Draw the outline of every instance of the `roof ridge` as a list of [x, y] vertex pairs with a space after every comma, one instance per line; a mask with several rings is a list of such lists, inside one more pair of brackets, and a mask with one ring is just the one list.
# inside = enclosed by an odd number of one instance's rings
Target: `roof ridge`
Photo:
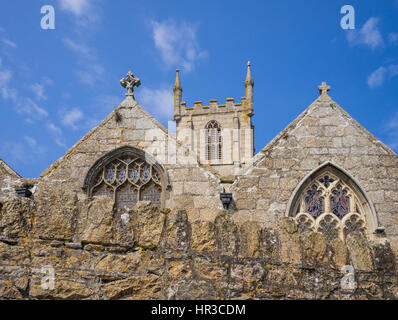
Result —
[[0, 158], [0, 165], [1, 165], [5, 168], [8, 173], [12, 175], [16, 175], [18, 178], [22, 178], [23, 177], [19, 174], [7, 164], [4, 160]]

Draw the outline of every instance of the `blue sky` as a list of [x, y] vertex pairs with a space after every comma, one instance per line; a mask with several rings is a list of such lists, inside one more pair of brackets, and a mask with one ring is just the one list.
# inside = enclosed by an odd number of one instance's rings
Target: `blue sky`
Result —
[[[229, 96], [239, 100], [243, 95], [247, 60], [251, 61], [254, 81], [255, 135], [256, 153], [318, 97], [317, 86], [324, 80], [332, 87], [329, 95], [371, 133], [398, 152], [398, 0], [366, 1], [298, 1], [294, 0], [262, 1], [201, 0], [195, 1], [161, 0], [157, 1], [63, 0], [17, 0], [0, 2], [0, 157], [24, 177], [36, 177], [63, 154], [123, 100], [125, 91], [118, 82], [130, 70], [141, 79], [142, 86], [136, 90], [137, 101], [166, 126], [172, 115], [172, 91], [176, 68], [180, 68], [184, 99], [190, 106], [197, 100], [207, 101], [213, 98], [223, 101]], [[348, 4], [355, 8], [355, 30], [344, 30], [340, 27], [341, 7]], [[52, 5], [55, 10], [55, 30], [42, 30], [40, 24], [43, 15], [40, 11], [43, 5]]]

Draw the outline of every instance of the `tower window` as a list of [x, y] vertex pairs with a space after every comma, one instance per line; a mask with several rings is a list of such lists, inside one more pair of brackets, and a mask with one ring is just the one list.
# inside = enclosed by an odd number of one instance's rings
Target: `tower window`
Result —
[[206, 138], [205, 136], [206, 142], [205, 148], [206, 156], [206, 160], [222, 160], [222, 146], [221, 127], [220, 125], [217, 121], [213, 120], [209, 122], [208, 122], [205, 128], [206, 130]]

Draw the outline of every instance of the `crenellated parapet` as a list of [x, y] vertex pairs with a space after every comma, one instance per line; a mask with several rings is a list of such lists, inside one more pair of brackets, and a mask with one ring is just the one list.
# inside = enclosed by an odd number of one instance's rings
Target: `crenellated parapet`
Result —
[[[217, 99], [210, 99], [208, 104], [204, 105], [202, 101], [195, 101], [193, 106], [187, 107], [185, 102], [181, 102], [179, 110], [179, 116], [181, 117], [193, 115], [201, 115], [223, 113], [248, 113], [248, 105], [246, 97], [242, 97], [240, 102], [235, 102], [235, 98], [226, 98], [225, 103], [219, 104]], [[247, 116], [253, 116], [251, 114]]]
[[184, 117], [189, 116], [217, 114], [223, 113], [226, 114], [230, 113], [235, 114], [244, 114], [246, 119], [250, 118], [254, 115], [253, 108], [253, 90], [254, 82], [251, 77], [250, 62], [248, 62], [246, 79], [244, 83], [245, 89], [245, 96], [241, 98], [240, 102], [235, 102], [235, 98], [226, 98], [225, 103], [219, 105], [218, 99], [210, 99], [208, 104], [204, 105], [201, 100], [194, 102], [193, 106], [187, 106], [185, 101], [182, 101], [182, 88], [178, 69], [176, 72], [176, 81], [173, 89], [174, 93], [174, 120], [178, 122]]

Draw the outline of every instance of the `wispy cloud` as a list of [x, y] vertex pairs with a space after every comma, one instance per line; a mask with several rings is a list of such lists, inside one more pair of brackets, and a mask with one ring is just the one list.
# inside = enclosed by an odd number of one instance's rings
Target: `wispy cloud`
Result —
[[398, 43], [398, 33], [390, 33], [388, 36], [389, 42], [392, 43]]
[[0, 149], [1, 153], [7, 157], [8, 159], [17, 161], [23, 163], [31, 163], [36, 160], [40, 156], [45, 155], [46, 151], [45, 147], [38, 144], [36, 140], [32, 137], [24, 136], [22, 141], [9, 141], [2, 145]]
[[4, 100], [8, 100], [9, 99], [15, 103], [17, 102], [18, 96], [18, 92], [16, 89], [7, 87], [8, 86], [5, 86], [0, 88], [1, 91], [1, 95]]
[[13, 74], [11, 70], [7, 69], [3, 64], [3, 61], [0, 57], [0, 91], [1, 97], [5, 100], [10, 100], [15, 103], [17, 103], [18, 98], [18, 94], [17, 90], [10, 87], [9, 83], [12, 78]]
[[77, 16], [81, 16], [91, 8], [91, 5], [89, 0], [59, 0], [60, 5], [61, 9], [69, 12]]
[[206, 57], [208, 53], [200, 48], [197, 38], [196, 29], [191, 25], [185, 22], [184, 22], [179, 25], [173, 21], [164, 21], [162, 22], [152, 21], [153, 41], [154, 39], [155, 46], [159, 51], [164, 64], [168, 67], [182, 67], [185, 72], [190, 72], [198, 61]]
[[15, 48], [17, 47], [16, 43], [12, 41], [6, 37], [6, 31], [2, 28], [0, 28], [0, 39], [3, 44], [7, 47], [11, 48]]
[[5, 70], [0, 70], [0, 87], [2, 87], [6, 86], [12, 77], [12, 75], [13, 75], [11, 71], [7, 69], [3, 69]]
[[75, 70], [75, 73], [81, 83], [85, 84], [91, 87], [95, 86], [96, 82], [101, 81], [103, 81], [103, 76], [105, 72], [105, 70], [101, 65], [97, 64], [93, 64], [89, 65], [86, 65], [84, 70]]
[[32, 99], [28, 98], [27, 98], [22, 101], [18, 100], [16, 107], [16, 109], [17, 113], [22, 114], [26, 116], [26, 121], [29, 122], [33, 122], [48, 117], [48, 113], [45, 109], [38, 106]]
[[383, 66], [380, 67], [371, 74], [369, 76], [367, 80], [367, 83], [369, 87], [373, 89], [374, 88], [379, 87], [383, 85], [386, 79], [390, 79], [398, 75], [398, 65], [394, 64], [385, 67]]
[[99, 6], [98, 4], [99, 0], [58, 0], [61, 10], [72, 15], [75, 19], [76, 23], [78, 27], [84, 26], [85, 27], [92, 27], [96, 25], [100, 19], [100, 15], [98, 11]]
[[32, 137], [28, 136], [24, 136], [24, 139], [26, 143], [30, 149], [34, 154], [36, 154], [40, 155], [45, 153], [45, 148], [39, 145], [36, 140]]
[[111, 111], [120, 104], [123, 100], [121, 96], [112, 95], [104, 94], [100, 94], [94, 98], [94, 104], [97, 109], [99, 108], [105, 111], [111, 112], [109, 111]]
[[0, 57], [0, 91], [1, 97], [5, 100], [9, 100], [9, 99], [15, 103], [17, 102], [17, 95], [18, 93], [16, 89], [10, 88], [9, 83], [12, 78], [13, 74], [11, 70], [8, 69], [3, 66], [2, 60]]
[[83, 113], [80, 109], [76, 108], [74, 108], [72, 109], [67, 111], [63, 111], [62, 113], [62, 117], [61, 122], [62, 122], [64, 126], [72, 128], [73, 130], [77, 130], [78, 129], [77, 122], [78, 122], [84, 118], [84, 114]]
[[74, 41], [69, 38], [64, 38], [63, 41], [66, 46], [67, 47], [72, 51], [78, 54], [86, 59], [90, 59], [94, 58], [94, 56], [91, 49], [86, 45], [82, 43], [78, 43]]
[[387, 141], [392, 141], [388, 144], [390, 148], [396, 150], [394, 151], [398, 151], [398, 111], [396, 111], [385, 125], [384, 130], [387, 134]]
[[62, 130], [53, 123], [49, 121], [47, 124], [47, 128], [53, 135], [54, 142], [59, 146], [65, 148], [66, 148], [65, 140]]
[[29, 86], [30, 89], [35, 95], [38, 100], [47, 100], [47, 97], [44, 91], [44, 85], [39, 83], [34, 83]]
[[347, 35], [347, 39], [350, 45], [354, 46], [359, 45], [364, 45], [370, 47], [371, 49], [375, 49], [384, 45], [384, 41], [378, 28], [379, 19], [374, 17], [370, 17], [365, 23], [360, 30], [349, 30]]
[[62, 40], [66, 47], [76, 54], [78, 58], [78, 63], [80, 67], [74, 71], [78, 78], [82, 83], [87, 85], [91, 87], [94, 87], [96, 81], [101, 81], [106, 70], [100, 65], [93, 49], [86, 45], [85, 43], [74, 41], [69, 38], [66, 38]]
[[14, 42], [6, 38], [3, 38], [2, 41], [4, 44], [12, 48], [16, 48], [17, 46]]
[[137, 97], [137, 101], [146, 109], [156, 118], [160, 120], [169, 120], [172, 118], [173, 112], [174, 97], [172, 91], [168, 88], [153, 89], [142, 87], [136, 95]]
[[[42, 107], [41, 107], [30, 98], [22, 95], [19, 95], [18, 90], [10, 86], [10, 82], [13, 76], [13, 72], [11, 70], [4, 66], [3, 62], [0, 58], [0, 94], [3, 100], [12, 100], [14, 108], [18, 114], [24, 115], [26, 121], [31, 123], [38, 120], [48, 117], [48, 112]], [[44, 94], [44, 87], [37, 83], [36, 83], [32, 85], [31, 84], [30, 89], [43, 100], [48, 99]], [[47, 83], [48, 80], [42, 80]]]

